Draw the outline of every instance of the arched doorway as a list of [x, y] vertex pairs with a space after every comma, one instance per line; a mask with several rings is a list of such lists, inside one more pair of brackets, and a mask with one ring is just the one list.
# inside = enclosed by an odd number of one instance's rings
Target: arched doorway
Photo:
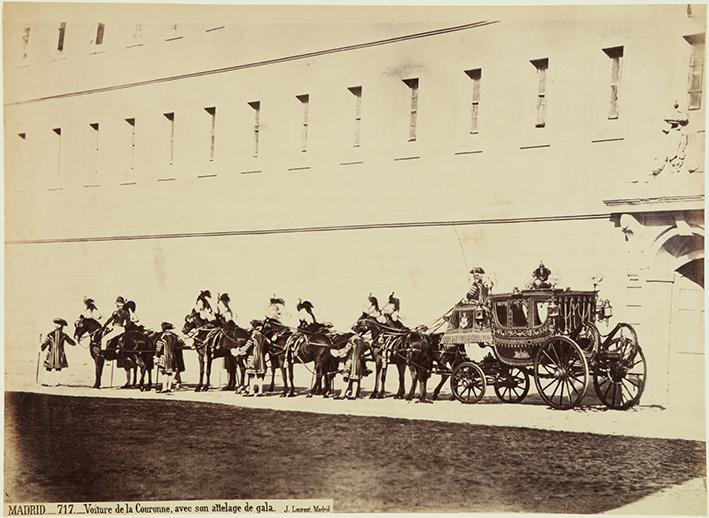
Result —
[[705, 353], [704, 348], [704, 258], [700, 257], [684, 263], [674, 271], [671, 301], [669, 372], [670, 405], [699, 411], [704, 408]]

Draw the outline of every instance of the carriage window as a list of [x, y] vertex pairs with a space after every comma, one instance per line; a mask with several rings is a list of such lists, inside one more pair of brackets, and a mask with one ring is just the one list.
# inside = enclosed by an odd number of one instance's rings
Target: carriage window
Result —
[[498, 303], [495, 305], [496, 313], [497, 320], [501, 326], [507, 326], [507, 307], [505, 303]]
[[536, 301], [535, 306], [534, 325], [539, 326], [545, 323], [547, 319], [548, 315], [548, 309], [549, 303], [545, 301]]
[[520, 301], [511, 303], [510, 308], [512, 312], [512, 327], [527, 327], [528, 323], [527, 314], [528, 316], [528, 309], [525, 301]]

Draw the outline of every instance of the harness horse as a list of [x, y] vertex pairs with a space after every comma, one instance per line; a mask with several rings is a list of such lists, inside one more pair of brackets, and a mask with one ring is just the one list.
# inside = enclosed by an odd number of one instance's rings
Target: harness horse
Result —
[[[117, 360], [118, 366], [125, 369], [126, 375], [126, 384], [121, 388], [127, 388], [139, 386], [141, 390], [150, 390], [152, 386], [152, 370], [154, 362], [155, 347], [158, 334], [152, 333], [148, 335], [140, 329], [129, 329], [121, 336], [113, 339], [107, 344], [106, 349], [102, 349], [101, 341], [107, 329], [94, 319], [81, 316], [75, 323], [74, 336], [79, 342], [84, 335], [90, 336], [89, 350], [95, 365], [95, 382], [92, 388], [100, 388], [103, 368], [106, 360]], [[137, 375], [138, 367], [142, 373], [138, 384]], [[145, 382], [146, 372], [148, 377], [147, 386]], [[131, 384], [131, 371], [133, 375]]]
[[209, 322], [202, 319], [194, 309], [190, 314], [186, 315], [182, 333], [192, 338], [195, 351], [198, 356], [200, 371], [199, 382], [194, 391], [207, 391], [210, 387], [211, 370], [213, 360], [217, 358], [224, 358], [224, 366], [228, 373], [229, 377], [228, 385], [223, 390], [233, 390], [237, 387], [236, 371], [238, 367], [241, 374], [242, 385], [245, 377], [245, 368], [242, 358], [231, 355], [231, 349], [242, 347], [248, 340], [250, 333], [243, 329], [235, 326], [234, 329], [228, 331], [221, 327], [215, 326]]

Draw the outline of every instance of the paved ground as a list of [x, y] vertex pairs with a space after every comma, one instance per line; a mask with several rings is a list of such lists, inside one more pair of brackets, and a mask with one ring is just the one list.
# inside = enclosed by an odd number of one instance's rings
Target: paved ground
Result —
[[[511, 426], [562, 431], [572, 431], [659, 438], [678, 438], [705, 441], [705, 409], [689, 406], [671, 411], [654, 406], [641, 404], [629, 411], [613, 411], [594, 403], [593, 386], [589, 387], [586, 400], [586, 407], [569, 411], [557, 411], [546, 407], [537, 396], [532, 382], [529, 396], [520, 404], [502, 404], [495, 396], [492, 387], [488, 387], [486, 399], [475, 405], [464, 405], [455, 401], [446, 401], [449, 394], [447, 383], [442, 394], [444, 400], [429, 404], [420, 404], [388, 398], [383, 400], [336, 401], [319, 398], [306, 399], [304, 395], [293, 398], [281, 398], [276, 394], [255, 398], [245, 398], [239, 395], [220, 391], [219, 387], [228, 381], [220, 359], [214, 365], [211, 379], [215, 388], [208, 392], [195, 393], [187, 388], [171, 396], [116, 388], [125, 382], [125, 373], [115, 368], [113, 374], [113, 388], [105, 388], [98, 391], [101, 397], [162, 398], [229, 404], [252, 408], [267, 408], [277, 410], [292, 410], [331, 414], [345, 414], [365, 416], [383, 416], [499, 426]], [[62, 372], [62, 388], [42, 387], [35, 382], [36, 363], [29, 361], [6, 366], [5, 389], [80, 396], [96, 396], [97, 391], [88, 387], [93, 383], [93, 364], [88, 356], [88, 352], [78, 348], [70, 349], [69, 369]], [[187, 367], [185, 382], [196, 384], [198, 370], [195, 353], [189, 350], [185, 356]], [[311, 383], [311, 373], [302, 366], [295, 366], [296, 384], [301, 395]], [[396, 369], [391, 368], [386, 387], [390, 394], [397, 389]], [[363, 381], [363, 396], [367, 396], [373, 387], [373, 375]], [[111, 368], [109, 364], [104, 370], [102, 381], [103, 385], [111, 385]], [[429, 393], [439, 381], [435, 375], [429, 383]], [[276, 389], [280, 390], [280, 374], [276, 374]], [[40, 384], [44, 374], [40, 371]]]
[[707, 490], [705, 478], [694, 478], [684, 483], [661, 490], [637, 501], [614, 509], [608, 512], [609, 514], [630, 515], [659, 515], [663, 516], [678, 515], [706, 515], [707, 509], [706, 502]]
[[[303, 394], [310, 381], [310, 373], [301, 367], [296, 367], [296, 384], [301, 395], [295, 398], [281, 398], [274, 394], [258, 398], [248, 398], [218, 389], [226, 380], [226, 374], [221, 368], [221, 361], [215, 364], [211, 382], [216, 386], [212, 391], [196, 393], [188, 387], [170, 395], [116, 388], [126, 380], [123, 372], [113, 371], [113, 387], [98, 390], [90, 389], [92, 365], [87, 361], [74, 361], [70, 360], [71, 368], [63, 373], [61, 381], [67, 385], [56, 387], [41, 387], [34, 382], [35, 365], [26, 364], [5, 376], [5, 389], [10, 390], [91, 398], [98, 396], [118, 401], [127, 398], [138, 400], [173, 400], [187, 402], [214, 403], [247, 409], [260, 409], [305, 412], [320, 414], [398, 418], [406, 420], [446, 422], [506, 429], [505, 427], [566, 432], [586, 432], [600, 435], [705, 441], [705, 421], [703, 409], [689, 406], [671, 411], [658, 407], [642, 404], [629, 411], [612, 411], [594, 403], [592, 398], [588, 398], [588, 406], [570, 411], [557, 411], [547, 408], [534, 393], [533, 383], [529, 396], [523, 403], [511, 405], [500, 403], [489, 388], [487, 398], [477, 405], [464, 405], [458, 402], [444, 400], [429, 404], [420, 404], [388, 398], [381, 400], [336, 401], [317, 397], [308, 400]], [[705, 476], [694, 480], [656, 488], [660, 493], [646, 495], [618, 511], [627, 514], [667, 514], [697, 514], [696, 510], [706, 506]], [[196, 363], [189, 355], [187, 382], [195, 382]], [[102, 383], [109, 385], [111, 377], [110, 366], [106, 368]], [[372, 384], [371, 376], [363, 385], [363, 393], [367, 397]], [[396, 389], [394, 370], [387, 385], [388, 390]], [[445, 400], [448, 394], [447, 387], [443, 392]], [[281, 386], [276, 376], [277, 390]]]
[[[5, 394], [5, 438], [10, 447], [5, 450], [5, 492], [7, 501], [93, 501], [197, 499], [334, 498], [336, 511], [425, 511], [599, 513], [640, 501], [649, 496], [705, 474], [705, 443], [674, 439], [654, 439], [392, 418], [288, 412], [182, 401], [52, 396], [28, 393]], [[672, 511], [685, 512], [681, 498]]]

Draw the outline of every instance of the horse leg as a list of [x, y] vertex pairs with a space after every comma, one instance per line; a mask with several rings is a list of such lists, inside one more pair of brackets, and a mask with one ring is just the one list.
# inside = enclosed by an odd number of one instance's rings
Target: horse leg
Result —
[[208, 391], [210, 387], [211, 371], [213, 359], [211, 354], [207, 353], [206, 364], [206, 381], [202, 388], [202, 391]]
[[132, 370], [133, 380], [131, 384], [131, 388], [135, 388], [136, 387], [138, 383], [137, 376], [138, 371], [138, 367], [137, 362], [138, 364], [137, 358], [134, 360], [135, 364], [132, 368]]
[[292, 383], [292, 380], [289, 380], [289, 373], [290, 361], [286, 358], [284, 358], [284, 362], [281, 366], [281, 372], [283, 380], [283, 389], [279, 397], [287, 397], [289, 390], [289, 384]]
[[436, 387], [435, 388], [432, 395], [432, 400], [437, 400], [441, 389], [450, 376], [450, 374], [446, 373], [441, 373], [440, 376], [440, 381]]
[[146, 387], [145, 390], [149, 392], [150, 391], [152, 390], [152, 369], [146, 369], [147, 371], [148, 382]]
[[277, 365], [275, 364], [277, 363], [275, 355], [271, 360], [271, 380], [269, 388], [269, 392], [273, 392], [275, 389], [275, 377]]
[[428, 403], [432, 403], [432, 401], [426, 398], [427, 394], [427, 379], [423, 375], [419, 375], [420, 393], [419, 401], [421, 402]]
[[375, 386], [373, 391], [370, 395], [370, 399], [378, 398], [379, 394], [379, 381], [382, 368], [382, 360], [381, 356], [377, 353], [373, 351], [373, 357], [375, 365], [375, 377], [374, 375], [375, 382]]
[[227, 372], [229, 378], [227, 384], [221, 388], [222, 391], [233, 390], [235, 382], [234, 383], [235, 369], [233, 362], [233, 358], [229, 352], [224, 358], [224, 367]]
[[130, 368], [126, 367], [124, 367], [124, 369], [126, 376], [126, 383], [120, 388], [129, 388], [130, 386]]
[[381, 399], [382, 398], [384, 397], [385, 393], [385, 388], [386, 376], [388, 367], [388, 363], [384, 360], [383, 365], [381, 371], [381, 379], [380, 381], [381, 385], [381, 389], [377, 397]]
[[405, 377], [406, 365], [398, 363], [396, 364], [398, 375], [399, 387], [397, 393], [397, 399], [403, 399], [405, 391]]
[[413, 366], [409, 366], [409, 370], [411, 375], [411, 386], [409, 392], [406, 397], [406, 400], [409, 401], [413, 399], [415, 395], [417, 381], [418, 381], [417, 371]]
[[197, 386], [194, 390], [198, 392], [202, 390], [205, 365], [205, 359], [204, 355], [207, 351], [203, 352], [198, 350], [199, 370], [199, 381]]
[[229, 365], [230, 367], [229, 375], [230, 377], [229, 381], [229, 385], [228, 385], [231, 390], [235, 390], [237, 383], [237, 362], [234, 357], [230, 355]]
[[99, 389], [101, 385], [101, 381], [102, 373], [104, 365], [104, 359], [99, 347], [99, 350], [95, 352], [94, 358], [95, 366], [95, 383], [93, 388]]

